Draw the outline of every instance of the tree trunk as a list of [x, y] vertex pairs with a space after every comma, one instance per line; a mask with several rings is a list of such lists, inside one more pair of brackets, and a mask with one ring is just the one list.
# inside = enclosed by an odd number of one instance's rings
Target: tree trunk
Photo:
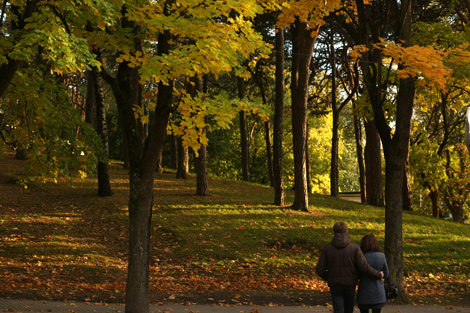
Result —
[[102, 78], [97, 68], [95, 67], [91, 70], [93, 78], [92, 80], [93, 84], [93, 90], [95, 94], [94, 98], [96, 106], [96, 126], [97, 132], [101, 139], [105, 156], [105, 158], [98, 161], [98, 195], [102, 197], [114, 195], [111, 186], [109, 172], [109, 162], [108, 164], [109, 148], [108, 133], [106, 117], [106, 113], [104, 93], [102, 83]]
[[333, 107], [333, 114], [332, 137], [331, 157], [330, 180], [330, 195], [333, 197], [339, 197], [339, 151], [338, 153], [339, 139], [338, 131], [339, 127], [339, 112]]
[[439, 193], [436, 191], [438, 190], [430, 190], [429, 196], [431, 200], [432, 205], [432, 209], [433, 217], [438, 218], [440, 217], [440, 213], [439, 198]]
[[[28, 23], [27, 21], [37, 10], [39, 6], [39, 1], [30, 1], [25, 2], [24, 6], [15, 5], [10, 3], [10, 9], [15, 19], [12, 18], [11, 23], [11, 29], [13, 33], [18, 32], [17, 34], [12, 35], [13, 41], [10, 47], [15, 47], [16, 45], [15, 39], [18, 43], [21, 39], [22, 33], [25, 30]], [[2, 98], [15, 74], [18, 69], [23, 63], [22, 61], [16, 60], [9, 57], [10, 52], [6, 51], [5, 56], [6, 60], [0, 66], [0, 98]]]
[[412, 204], [413, 201], [412, 196], [411, 177], [410, 168], [409, 155], [409, 151], [410, 147], [408, 145], [408, 153], [406, 157], [404, 173], [403, 186], [403, 210], [408, 211], [413, 211]]
[[[204, 196], [208, 195], [208, 191], [209, 189], [208, 185], [207, 164], [207, 149], [205, 145], [201, 145], [198, 152], [198, 156], [195, 161], [196, 179], [197, 183], [196, 190], [197, 195]], [[207, 76], [205, 76], [203, 83], [199, 78], [195, 78], [195, 90], [203, 93], [207, 93]], [[206, 129], [204, 126], [203, 130], [203, 134], [206, 135]], [[193, 96], [196, 96], [195, 92]]]
[[[270, 125], [268, 120], [264, 124], [265, 134], [266, 154], [268, 171], [268, 175], [271, 187], [274, 186], [272, 158], [270, 132]], [[259, 62], [256, 70], [255, 79], [259, 87], [263, 104], [267, 107], [267, 101], [263, 83], [263, 71], [262, 66], [263, 66], [261, 62]]]
[[162, 150], [161, 153], [157, 156], [156, 165], [157, 163], [156, 172], [159, 173], [163, 173], [163, 167]]
[[[118, 65], [117, 78], [113, 78], [106, 73], [105, 77], [112, 87], [115, 96], [119, 114], [129, 147], [129, 181], [130, 185], [129, 208], [129, 258], [126, 291], [126, 300], [125, 313], [149, 313], [149, 305], [148, 289], [149, 281], [150, 231], [152, 213], [154, 177], [156, 168], [156, 159], [163, 147], [169, 115], [171, 111], [173, 85], [171, 81], [167, 86], [159, 82], [157, 103], [155, 111], [155, 117], [151, 124], [148, 139], [144, 135], [141, 121], [135, 119], [133, 108], [142, 104], [141, 89], [138, 67], [131, 67], [128, 62], [123, 62]], [[121, 26], [130, 30], [129, 35], [139, 34], [139, 28], [134, 22], [127, 20], [126, 7], [123, 7]], [[160, 55], [167, 50], [170, 39], [169, 33], [164, 32], [159, 35], [158, 42], [158, 51]], [[136, 51], [142, 51], [142, 41], [135, 35], [134, 40]]]
[[284, 109], [284, 93], [285, 89], [284, 80], [284, 34], [283, 29], [278, 29], [276, 33], [276, 42], [275, 46], [276, 56], [276, 78], [275, 101], [273, 128], [273, 171], [274, 193], [274, 204], [282, 207], [285, 203], [284, 176], [283, 171], [283, 131]]
[[175, 135], [169, 135], [170, 149], [170, 168], [176, 170], [177, 168], [178, 153], [177, 146], [177, 139]]
[[196, 190], [196, 194], [200, 196], [204, 196], [208, 195], [208, 188], [209, 190], [208, 184], [207, 169], [206, 150], [206, 146], [202, 145], [199, 149], [198, 151], [198, 155], [195, 160], [196, 179], [197, 183]]
[[330, 54], [332, 70], [331, 85], [332, 83], [331, 99], [333, 119], [332, 124], [332, 144], [331, 148], [330, 181], [330, 195], [334, 197], [339, 197], [339, 154], [338, 150], [339, 144], [339, 137], [338, 133], [339, 125], [339, 119], [340, 113], [337, 102], [336, 93], [336, 63], [333, 36], [331, 36], [330, 50], [331, 48]]
[[363, 153], [361, 124], [356, 108], [356, 104], [353, 100], [353, 112], [354, 126], [355, 134], [356, 148], [358, 163], [359, 175], [359, 179], [361, 199], [361, 203], [366, 204], [365, 181], [365, 173]]
[[95, 87], [94, 86], [94, 75], [91, 69], [86, 72], [87, 84], [87, 92], [85, 106], [85, 122], [91, 125], [95, 130], [96, 128], [96, 119], [97, 115], [96, 110]]
[[[415, 83], [414, 78], [409, 78], [400, 79], [397, 94], [394, 133], [388, 123], [382, 97], [384, 89], [387, 85], [382, 82], [382, 69], [380, 52], [372, 49], [362, 58], [361, 65], [364, 75], [364, 82], [367, 88], [374, 112], [374, 120], [383, 145], [385, 160], [385, 253], [390, 270], [390, 281], [396, 284], [399, 290], [399, 300], [406, 302], [407, 298], [404, 287], [402, 218], [403, 192], [403, 178], [411, 131], [411, 121], [415, 92]], [[391, 1], [387, 14], [391, 17], [395, 33], [395, 38], [405, 46], [409, 46], [411, 35], [411, 0]], [[380, 30], [376, 29], [377, 25], [370, 26], [370, 17], [362, 0], [356, 0], [358, 14], [360, 43], [365, 45], [371, 49], [368, 36], [373, 30], [376, 35]], [[402, 68], [401, 64], [397, 65]]]
[[270, 186], [273, 187], [274, 186], [273, 171], [273, 167], [272, 156], [271, 147], [270, 130], [270, 126], [269, 121], [264, 122], [265, 134], [266, 150], [267, 156], [266, 154], [267, 159], [268, 173], [270, 182]]
[[[245, 182], [250, 180], [249, 171], [249, 150], [247, 136], [246, 115], [246, 111], [242, 110], [239, 114], [240, 132], [241, 157], [242, 173], [242, 178]], [[238, 92], [238, 97], [242, 100], [245, 96], [245, 91], [244, 80], [241, 76], [237, 78]]]
[[307, 188], [308, 194], [311, 194], [313, 190], [313, 187], [311, 175], [311, 167], [309, 145], [309, 126], [307, 122], [306, 138], [305, 143], [306, 164], [306, 170], [307, 184]]
[[177, 137], [177, 145], [178, 163], [176, 175], [176, 178], [181, 178], [186, 180], [187, 176], [189, 165], [189, 159], [188, 148], [183, 146], [182, 139], [179, 137]]
[[374, 206], [384, 206], [384, 195], [382, 171], [382, 157], [380, 137], [377, 131], [374, 120], [369, 121], [365, 120], [364, 126], [365, 126], [366, 137], [365, 156], [366, 193], [367, 203]]
[[307, 25], [297, 20], [291, 28], [292, 32], [292, 71], [291, 94], [292, 102], [291, 106], [292, 110], [292, 123], [294, 164], [295, 198], [291, 209], [303, 211], [308, 211], [308, 195], [307, 172], [306, 146], [307, 136], [307, 106], [309, 79], [309, 67], [316, 37], [312, 37], [312, 30], [308, 30]]

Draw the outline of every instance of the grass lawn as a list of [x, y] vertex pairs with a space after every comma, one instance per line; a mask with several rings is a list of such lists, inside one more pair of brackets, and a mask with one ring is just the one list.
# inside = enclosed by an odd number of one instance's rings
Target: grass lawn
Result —
[[[155, 186], [155, 205], [152, 228], [150, 279], [150, 293], [152, 302], [165, 301], [216, 303], [232, 303], [322, 305], [330, 300], [326, 284], [317, 277], [314, 269], [322, 247], [331, 240], [333, 223], [342, 219], [349, 225], [352, 240], [358, 243], [363, 235], [372, 232], [384, 244], [384, 209], [367, 206], [323, 196], [310, 197], [311, 213], [305, 213], [273, 206], [273, 189], [252, 184], [219, 179], [209, 179], [210, 197], [195, 196], [195, 177], [178, 181], [173, 173], [157, 174]], [[97, 179], [74, 180], [73, 184], [48, 182], [31, 184], [26, 189], [15, 183], [24, 163], [8, 157], [0, 160], [0, 296], [95, 301], [123, 301], [127, 267], [127, 213], [128, 189], [127, 172], [118, 165], [111, 165], [112, 186], [115, 196], [104, 198], [97, 197]], [[406, 289], [411, 301], [415, 303], [470, 305], [470, 226], [405, 212], [403, 229], [404, 239]], [[288, 203], [292, 203], [292, 196], [289, 192]]]

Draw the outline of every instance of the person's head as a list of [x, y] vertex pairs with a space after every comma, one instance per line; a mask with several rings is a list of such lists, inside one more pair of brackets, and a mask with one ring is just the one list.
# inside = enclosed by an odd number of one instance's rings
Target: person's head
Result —
[[343, 222], [336, 222], [333, 227], [334, 233], [348, 233], [348, 229], [347, 225]]
[[380, 246], [377, 240], [373, 234], [368, 234], [363, 237], [361, 241], [361, 245], [360, 246], [363, 253], [370, 252], [379, 252], [381, 251]]

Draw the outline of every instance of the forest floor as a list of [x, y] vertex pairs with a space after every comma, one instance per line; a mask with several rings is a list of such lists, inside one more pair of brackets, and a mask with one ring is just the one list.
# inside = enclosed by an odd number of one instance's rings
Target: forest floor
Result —
[[[326, 284], [316, 276], [314, 269], [320, 250], [331, 238], [331, 227], [335, 221], [343, 220], [351, 227], [351, 239], [357, 243], [364, 234], [373, 232], [383, 244], [384, 234], [384, 210], [324, 196], [311, 196], [311, 212], [295, 212], [286, 207], [272, 206], [273, 191], [269, 187], [215, 178], [209, 180], [210, 196], [202, 197], [195, 196], [195, 179], [192, 175], [186, 180], [176, 179], [174, 173], [157, 174], [155, 184], [155, 208], [153, 216], [149, 291], [152, 304], [162, 302], [237, 305], [302, 305], [307, 306], [328, 305], [330, 298]], [[28, 183], [26, 187], [18, 183], [25, 163], [8, 156], [0, 160], [0, 297], [59, 300], [122, 302], [124, 298], [127, 263], [127, 216], [128, 186], [127, 172], [118, 164], [111, 164], [113, 197], [97, 197], [97, 180], [93, 178], [54, 182]], [[469, 225], [439, 220], [427, 216], [405, 213], [404, 218], [404, 245], [405, 287], [409, 303], [453, 305], [470, 307], [470, 250]], [[289, 193], [287, 200], [291, 204], [293, 195]]]

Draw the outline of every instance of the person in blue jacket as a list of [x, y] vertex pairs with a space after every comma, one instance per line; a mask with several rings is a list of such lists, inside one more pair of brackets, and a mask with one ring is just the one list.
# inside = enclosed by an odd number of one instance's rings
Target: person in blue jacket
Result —
[[[357, 292], [357, 304], [361, 313], [368, 313], [370, 309], [374, 313], [380, 313], [382, 308], [387, 300], [386, 297], [384, 285], [382, 280], [372, 279], [369, 276], [361, 274]], [[360, 246], [363, 253], [369, 265], [378, 271], [383, 271], [385, 279], [390, 274], [385, 255], [381, 251], [380, 246], [374, 235], [368, 234], [362, 238]]]

